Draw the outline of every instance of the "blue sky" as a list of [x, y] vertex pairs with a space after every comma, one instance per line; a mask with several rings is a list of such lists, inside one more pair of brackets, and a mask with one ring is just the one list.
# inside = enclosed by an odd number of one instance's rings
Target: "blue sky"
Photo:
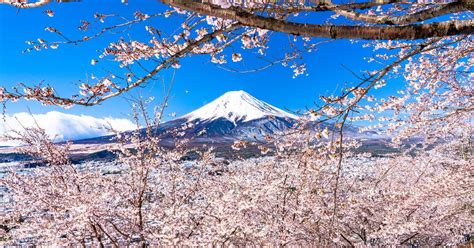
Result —
[[[122, 4], [118, 1], [87, 1], [79, 3], [55, 4], [35, 9], [18, 10], [9, 6], [0, 5], [0, 84], [4, 87], [10, 87], [22, 82], [31, 85], [43, 81], [52, 85], [62, 94], [66, 96], [77, 93], [79, 81], [92, 73], [100, 73], [118, 68], [118, 63], [100, 62], [94, 67], [90, 63], [109, 42], [126, 35], [126, 33], [108, 34], [102, 38], [75, 46], [63, 46], [55, 50], [34, 51], [26, 54], [21, 53], [27, 46], [24, 41], [40, 38], [49, 39], [54, 36], [44, 31], [45, 27], [52, 26], [76, 39], [80, 33], [76, 30], [81, 19], [92, 20], [95, 12], [121, 15], [131, 19], [136, 9], [149, 14], [163, 10], [164, 6], [155, 1], [140, 0], [132, 1], [127, 5]], [[344, 66], [357, 73], [370, 67], [363, 59], [372, 55], [372, 51], [346, 40], [338, 40], [321, 46], [313, 53], [304, 55], [309, 75], [293, 79], [291, 70], [278, 65], [257, 73], [240, 74], [226, 71], [211, 63], [208, 56], [188, 58], [182, 61], [182, 68], [176, 71], [175, 83], [172, 91], [168, 112], [175, 112], [179, 116], [191, 111], [209, 102], [228, 91], [235, 90], [244, 90], [262, 100], [281, 108], [295, 110], [311, 107], [321, 94], [334, 93], [337, 87], [357, 80]], [[55, 110], [70, 114], [81, 114], [99, 117], [109, 117], [124, 118], [130, 114], [127, 96], [107, 101], [99, 106], [89, 107], [81, 107], [77, 106], [67, 110], [55, 107], [46, 107], [32, 101], [7, 104], [7, 113], [11, 114], [30, 110], [34, 113], [44, 113]], [[287, 35], [278, 34], [274, 36], [269, 48], [269, 58], [283, 56], [279, 47], [287, 44]], [[160, 83], [132, 91], [131, 95], [155, 96], [158, 100], [163, 95]], [[159, 19], [151, 24], [160, 29], [168, 30], [179, 25], [180, 18]], [[138, 26], [136, 31], [132, 29], [129, 34], [138, 40], [146, 35], [143, 26]], [[160, 74], [165, 81], [170, 80], [172, 72], [169, 70]], [[42, 12], [49, 8], [56, 13], [52, 19]], [[240, 66], [245, 67], [254, 62], [245, 57]], [[397, 85], [382, 89], [378, 94], [385, 94]], [[231, 66], [238, 68], [237, 64]]]

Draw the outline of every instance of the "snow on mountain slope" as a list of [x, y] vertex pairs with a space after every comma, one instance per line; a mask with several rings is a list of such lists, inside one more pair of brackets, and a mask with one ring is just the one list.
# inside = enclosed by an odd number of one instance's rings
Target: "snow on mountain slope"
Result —
[[201, 122], [206, 122], [215, 120], [221, 118], [227, 119], [235, 125], [239, 122], [246, 122], [270, 116], [293, 119], [297, 119], [298, 117], [257, 99], [241, 89], [240, 91], [230, 91], [221, 96], [210, 103], [188, 114], [181, 117], [180, 119], [185, 119], [189, 122], [198, 120]]

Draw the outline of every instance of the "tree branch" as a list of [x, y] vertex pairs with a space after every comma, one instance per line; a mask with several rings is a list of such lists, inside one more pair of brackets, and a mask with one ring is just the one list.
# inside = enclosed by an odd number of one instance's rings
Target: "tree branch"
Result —
[[[150, 79], [160, 71], [167, 68], [179, 59], [188, 54], [201, 45], [212, 40], [219, 35], [236, 29], [242, 26], [239, 24], [234, 24], [227, 27], [215, 31], [204, 36], [200, 39], [193, 42], [184, 48], [171, 55], [144, 76], [138, 79], [124, 87], [116, 89], [116, 91], [103, 96], [94, 95], [87, 98], [76, 99], [72, 98], [62, 97], [55, 94], [49, 86], [42, 89], [40, 85], [33, 88], [24, 87], [39, 92], [33, 96], [22, 94], [16, 88], [16, 92], [9, 92], [0, 87], [0, 92], [3, 93], [3, 101], [10, 100], [18, 100], [23, 98], [36, 100], [45, 104], [51, 104], [59, 106], [70, 106], [74, 105], [91, 106], [97, 105], [111, 98], [118, 96], [135, 88], [141, 85]], [[46, 94], [46, 91], [51, 93]]]
[[336, 7], [332, 8], [336, 13], [353, 20], [362, 21], [368, 23], [380, 24], [393, 25], [405, 25], [413, 23], [419, 22], [438, 17], [443, 15], [457, 13], [470, 10], [473, 7], [461, 1], [457, 1], [446, 4], [438, 5], [434, 7], [423, 10], [412, 14], [408, 14], [400, 16], [390, 16], [386, 15], [382, 16], [378, 16], [360, 13], [355, 11], [349, 10], [340, 9]]
[[464, 34], [474, 34], [474, 21], [470, 20], [459, 20], [439, 22], [424, 24], [418, 24], [403, 26], [364, 26], [342, 25], [318, 24], [305, 24], [282, 20], [271, 17], [267, 17], [256, 15], [238, 7], [222, 8], [218, 6], [188, 1], [174, 0], [160, 0], [164, 3], [178, 8], [203, 14], [240, 22], [242, 25], [281, 32], [301, 36], [306, 36], [338, 39], [342, 38], [353, 39], [382, 40], [397, 40], [404, 39], [408, 40], [423, 39], [434, 37], [443, 37]]

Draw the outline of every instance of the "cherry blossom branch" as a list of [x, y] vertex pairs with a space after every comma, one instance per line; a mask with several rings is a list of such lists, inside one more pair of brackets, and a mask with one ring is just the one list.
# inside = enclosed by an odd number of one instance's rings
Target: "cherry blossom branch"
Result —
[[[57, 49], [60, 44], [64, 44], [66, 45], [70, 44], [77, 45], [80, 43], [87, 42], [97, 38], [113, 30], [124, 27], [129, 27], [137, 23], [143, 22], [155, 17], [172, 15], [171, 14], [177, 12], [173, 10], [169, 10], [164, 12], [148, 15], [145, 15], [138, 12], [136, 14], [136, 19], [132, 20], [128, 20], [124, 18], [126, 22], [121, 23], [103, 28], [99, 31], [94, 34], [90, 36], [85, 36], [79, 39], [71, 39], [69, 38], [59, 30], [53, 27], [46, 27], [45, 30], [51, 33], [54, 33], [64, 39], [64, 41], [47, 41], [43, 39], [39, 38], [38, 41], [27, 41], [26, 43], [31, 46], [23, 51], [23, 53], [30, 52], [34, 49], [38, 51], [44, 48], [48, 48], [48, 46], [53, 49]], [[86, 32], [89, 28], [90, 23], [86, 21], [82, 21], [83, 23], [80, 29]], [[104, 18], [112, 15], [95, 14], [95, 18], [100, 18], [102, 23]]]
[[406, 39], [411, 40], [450, 36], [464, 34], [470, 34], [474, 33], [474, 22], [471, 20], [457, 20], [431, 23], [427, 24], [416, 24], [404, 26], [383, 26], [385, 27], [374, 26], [323, 25], [319, 24], [298, 23], [265, 16], [256, 15], [238, 7], [223, 8], [215, 5], [177, 0], [162, 0], [163, 3], [186, 10], [230, 20], [237, 21], [243, 25], [276, 31], [300, 36], [304, 36], [339, 39], [342, 38], [357, 39], [380, 40], [393, 40]]
[[410, 14], [406, 14], [401, 16], [394, 16], [384, 15], [380, 16], [360, 13], [350, 10], [339, 9], [336, 7], [333, 8], [334, 12], [343, 16], [354, 20], [361, 21], [368, 23], [380, 24], [395, 25], [405, 25], [419, 22], [435, 18], [444, 15], [462, 12], [472, 10], [473, 6], [467, 4], [467, 1], [456, 1], [445, 4], [441, 4], [431, 8], [421, 10], [421, 11]]
[[43, 87], [40, 85], [33, 87], [27, 87], [23, 85], [25, 93], [21, 93], [17, 88], [13, 92], [9, 92], [4, 88], [0, 88], [1, 97], [0, 100], [4, 101], [11, 100], [16, 101], [22, 99], [31, 99], [36, 100], [44, 104], [52, 105], [67, 106], [79, 105], [86, 106], [93, 106], [101, 103], [109, 99], [120, 95], [128, 91], [141, 85], [146, 82], [160, 71], [169, 67], [179, 59], [188, 54], [201, 45], [212, 40], [219, 35], [239, 28], [241, 25], [237, 23], [221, 29], [219, 29], [207, 34], [185, 46], [181, 49], [177, 51], [169, 51], [171, 55], [164, 60], [144, 76], [130, 83], [126, 86], [121, 88], [118, 87], [107, 79], [103, 81], [100, 85], [96, 86], [98, 92], [111, 92], [106, 88], [112, 86], [117, 90], [105, 95], [96, 93], [86, 98], [67, 98], [56, 95], [53, 89], [49, 86]]

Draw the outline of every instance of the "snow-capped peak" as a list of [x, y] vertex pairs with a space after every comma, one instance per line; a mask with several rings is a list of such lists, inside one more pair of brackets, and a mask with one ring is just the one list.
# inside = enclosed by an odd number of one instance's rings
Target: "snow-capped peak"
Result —
[[182, 117], [190, 121], [199, 120], [202, 122], [215, 120], [220, 118], [224, 118], [236, 124], [238, 122], [245, 122], [271, 116], [286, 118], [297, 119], [298, 117], [257, 99], [241, 89], [240, 91], [230, 91], [224, 94], [210, 103]]

